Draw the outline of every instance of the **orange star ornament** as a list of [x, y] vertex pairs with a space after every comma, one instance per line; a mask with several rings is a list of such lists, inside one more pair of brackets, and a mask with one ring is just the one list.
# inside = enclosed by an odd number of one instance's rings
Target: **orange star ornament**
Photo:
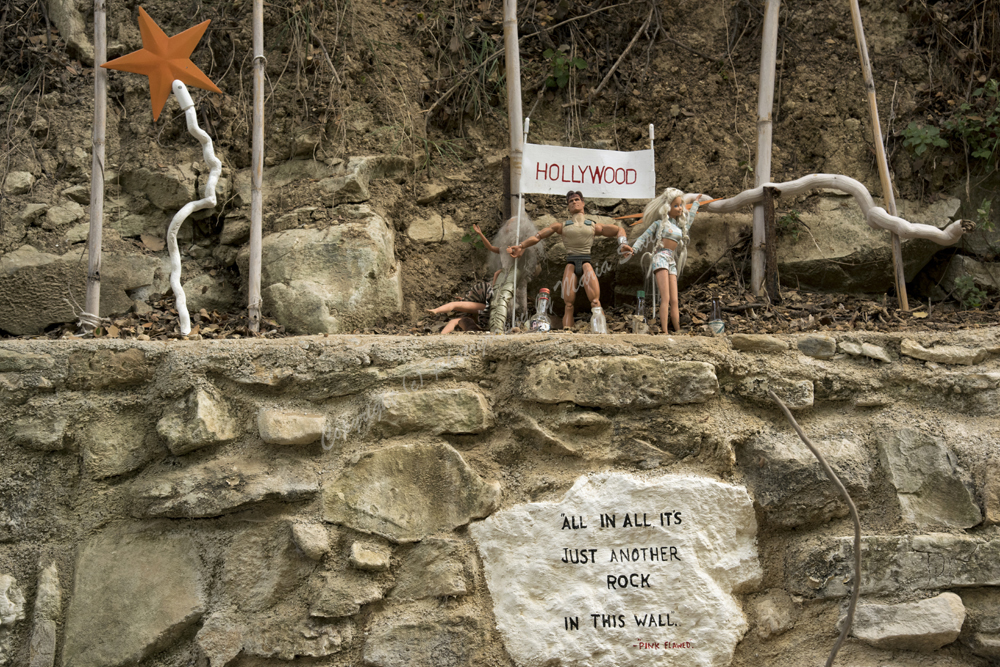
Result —
[[141, 6], [139, 12], [139, 23], [143, 45], [142, 49], [105, 63], [101, 67], [145, 75], [149, 78], [152, 110], [154, 122], [158, 119], [172, 88], [172, 82], [177, 79], [186, 84], [221, 94], [221, 90], [190, 60], [190, 55], [200, 40], [211, 21], [207, 20], [172, 37], [168, 37]]

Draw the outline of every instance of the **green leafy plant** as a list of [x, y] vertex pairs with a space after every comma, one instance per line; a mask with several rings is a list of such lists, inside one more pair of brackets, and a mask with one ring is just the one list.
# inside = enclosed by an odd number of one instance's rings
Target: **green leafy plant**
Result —
[[464, 243], [468, 243], [473, 247], [479, 249], [485, 249], [482, 239], [476, 233], [471, 225], [470, 226], [467, 233], [459, 240]]
[[916, 156], [922, 156], [930, 147], [938, 147], [945, 148], [949, 145], [947, 141], [940, 136], [940, 129], [932, 125], [921, 125], [911, 121], [906, 128], [902, 132], [904, 139], [903, 143], [904, 147], [911, 148]]
[[994, 163], [1000, 143], [1000, 82], [992, 78], [984, 86], [973, 91], [971, 97], [971, 103], [967, 102], [960, 105], [954, 115], [943, 123], [943, 127], [963, 140], [969, 148], [972, 157], [985, 160], [987, 164]]
[[978, 309], [983, 307], [987, 299], [987, 295], [985, 291], [977, 287], [972, 276], [966, 275], [958, 277], [955, 281], [955, 286], [954, 290], [963, 307], [967, 309]]
[[578, 57], [574, 58], [559, 50], [547, 49], [542, 53], [543, 57], [549, 61], [552, 73], [546, 80], [545, 85], [550, 88], [565, 88], [569, 80], [569, 76], [573, 67], [579, 70], [585, 70], [587, 66], [586, 61]]
[[993, 231], [994, 226], [990, 216], [992, 201], [991, 199], [983, 199], [977, 210], [977, 226], [981, 229], [988, 232]]
[[801, 220], [799, 211], [793, 209], [788, 213], [780, 217], [776, 222], [777, 232], [779, 236], [791, 236], [793, 243], [798, 241], [799, 234], [804, 225]]

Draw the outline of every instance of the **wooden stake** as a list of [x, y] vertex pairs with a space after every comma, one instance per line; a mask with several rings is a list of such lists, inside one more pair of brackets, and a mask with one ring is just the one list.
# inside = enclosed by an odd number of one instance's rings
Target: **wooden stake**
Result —
[[252, 33], [254, 56], [253, 63], [253, 118], [252, 141], [250, 248], [248, 284], [248, 317], [250, 330], [255, 333], [259, 331], [262, 301], [261, 296], [262, 226], [262, 183], [264, 140], [264, 66], [263, 43], [263, 0], [253, 0], [252, 15], [253, 26]]
[[[510, 159], [508, 155], [502, 158], [503, 186], [504, 196], [502, 209], [503, 213], [503, 220], [506, 221], [510, 219], [512, 215], [511, 199], [511, 186]], [[506, 249], [501, 249], [502, 253]]]
[[[890, 215], [896, 216], [897, 212], [892, 185], [882, 138], [871, 65], [868, 54], [858, 0], [851, 0], [851, 14], [868, 100], [874, 141], [881, 185], [887, 210]], [[898, 234], [891, 234], [895, 286], [900, 308], [905, 311], [909, 310], [901, 248], [901, 241]]]
[[[755, 175], [755, 188], [771, 180], [772, 130], [772, 116], [776, 62], [777, 33], [780, 4], [780, 0], [766, 0], [760, 66], [758, 103], [757, 140], [757, 157]], [[759, 296], [764, 278], [765, 256], [764, 250], [765, 228], [763, 203], [756, 203], [753, 208], [753, 234], [751, 260], [751, 292]]]
[[773, 199], [776, 188], [764, 187], [764, 197], [763, 206], [766, 235], [765, 241], [766, 249], [766, 255], [765, 288], [772, 304], [777, 304], [781, 302], [777, 265], [777, 232]]
[[504, 0], [504, 13], [505, 67], [508, 96], [507, 102], [510, 144], [510, 199], [512, 210], [511, 216], [516, 215], [521, 206], [521, 175], [523, 151], [523, 118], [517, 18], [517, 0]]
[[[90, 224], [88, 240], [88, 271], [84, 311], [95, 317], [100, 317], [100, 287], [103, 211], [106, 123], [107, 111], [107, 91], [108, 71], [100, 66], [106, 62], [106, 9], [104, 0], [95, 0], [94, 12], [94, 53], [95, 87], [94, 121], [92, 133], [92, 170], [90, 204]], [[96, 325], [84, 319], [83, 329], [87, 331], [93, 331]]]

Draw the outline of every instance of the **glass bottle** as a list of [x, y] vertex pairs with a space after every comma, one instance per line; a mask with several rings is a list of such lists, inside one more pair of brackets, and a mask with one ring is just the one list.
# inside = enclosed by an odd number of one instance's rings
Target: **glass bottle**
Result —
[[541, 288], [536, 300], [536, 314], [530, 319], [529, 328], [530, 332], [538, 332], [543, 333], [551, 330], [551, 322], [547, 313], [549, 309], [550, 298], [550, 291], [546, 288]]
[[640, 318], [643, 323], [646, 323], [645, 308], [645, 294], [644, 290], [637, 290], [637, 304], [636, 315]]

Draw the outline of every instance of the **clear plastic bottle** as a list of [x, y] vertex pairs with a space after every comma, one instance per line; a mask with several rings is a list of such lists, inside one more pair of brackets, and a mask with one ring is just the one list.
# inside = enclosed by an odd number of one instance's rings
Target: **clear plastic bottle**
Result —
[[718, 300], [714, 299], [713, 298], [711, 306], [711, 320], [708, 322], [710, 331], [714, 334], [723, 334], [725, 331], [725, 326], [722, 317], [722, 313], [721, 306]]
[[645, 294], [644, 290], [637, 290], [637, 304], [636, 315], [640, 318], [643, 323], [647, 322], [645, 314]]
[[550, 299], [550, 291], [546, 288], [541, 288], [536, 300], [536, 314], [530, 319], [529, 326], [529, 331], [543, 333], [551, 330], [551, 321], [548, 314]]

